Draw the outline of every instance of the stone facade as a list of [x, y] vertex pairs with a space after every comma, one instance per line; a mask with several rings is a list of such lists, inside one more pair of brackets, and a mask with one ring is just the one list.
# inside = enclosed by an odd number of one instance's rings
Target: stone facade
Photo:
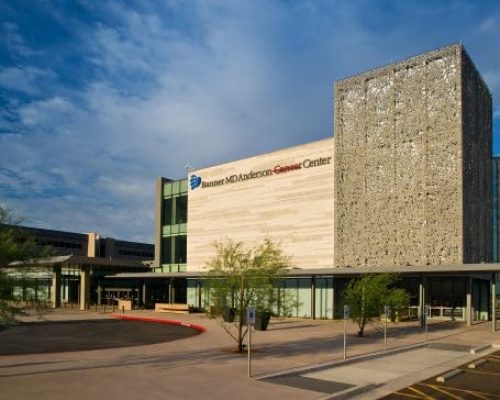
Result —
[[464, 50], [462, 53], [462, 110], [463, 146], [463, 185], [464, 219], [463, 223], [464, 241], [464, 263], [493, 262], [493, 238], [491, 233], [493, 229], [492, 192], [493, 171], [492, 148], [492, 100], [488, 88], [482, 80], [472, 61]]
[[334, 164], [333, 157], [334, 149], [333, 138], [306, 144], [194, 171], [192, 175], [202, 178], [200, 186], [188, 190], [187, 271], [203, 270], [209, 260], [215, 256], [214, 242], [229, 238], [244, 243], [249, 249], [267, 238], [280, 243], [285, 253], [291, 257], [292, 267], [309, 268], [332, 267], [334, 247]]
[[335, 266], [381, 266], [454, 264], [491, 261], [491, 96], [461, 45], [454, 45], [336, 82], [335, 91]]

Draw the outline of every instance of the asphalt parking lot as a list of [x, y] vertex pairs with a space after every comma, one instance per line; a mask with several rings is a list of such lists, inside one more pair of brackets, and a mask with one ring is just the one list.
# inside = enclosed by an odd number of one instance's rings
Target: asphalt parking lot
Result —
[[[484, 400], [495, 399], [500, 399], [500, 350], [493, 353], [482, 357], [474, 362], [476, 368], [468, 368], [469, 363], [462, 365], [456, 369], [461, 371], [461, 373], [443, 382], [437, 382], [435, 377], [414, 384], [382, 398], [387, 400], [420, 399], [434, 400], [449, 399], [453, 399], [457, 400], [464, 399], [480, 399]], [[484, 364], [478, 363], [479, 360], [485, 360]]]
[[92, 320], [48, 322], [25, 323], [5, 329], [0, 331], [0, 356], [7, 355], [39, 354], [44, 353], [93, 350], [162, 343], [190, 337], [199, 334], [196, 330], [187, 327], [146, 322], [127, 321], [115, 319], [98, 319]]

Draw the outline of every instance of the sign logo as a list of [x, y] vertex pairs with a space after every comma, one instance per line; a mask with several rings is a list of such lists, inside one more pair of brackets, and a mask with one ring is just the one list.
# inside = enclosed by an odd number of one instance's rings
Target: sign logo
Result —
[[202, 181], [202, 178], [196, 175], [191, 175], [189, 183], [190, 183], [191, 190], [193, 190], [200, 186]]

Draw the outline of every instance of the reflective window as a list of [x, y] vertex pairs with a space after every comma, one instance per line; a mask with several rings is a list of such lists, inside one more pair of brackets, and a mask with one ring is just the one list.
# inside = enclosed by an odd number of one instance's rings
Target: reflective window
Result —
[[165, 198], [163, 202], [163, 225], [171, 225], [173, 222], [173, 203], [172, 198]]
[[185, 264], [187, 260], [187, 236], [178, 236], [176, 237], [175, 238], [175, 263], [181, 264]]
[[176, 219], [175, 223], [178, 224], [182, 224], [187, 222], [187, 196], [180, 196], [175, 199], [176, 201]]
[[162, 258], [161, 263], [164, 264], [170, 264], [172, 261], [172, 248], [171, 237], [164, 237], [162, 240]]

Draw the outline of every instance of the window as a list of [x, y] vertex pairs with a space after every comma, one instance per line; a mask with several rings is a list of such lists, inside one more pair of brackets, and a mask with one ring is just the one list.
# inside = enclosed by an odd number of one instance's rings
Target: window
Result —
[[174, 238], [175, 240], [175, 263], [180, 264], [184, 264], [186, 263], [187, 255], [187, 236], [178, 236]]
[[172, 248], [171, 237], [164, 237], [162, 240], [162, 252], [161, 263], [164, 264], [170, 264], [172, 261]]
[[183, 224], [187, 222], [187, 196], [180, 196], [175, 199], [176, 203], [176, 219], [175, 223], [178, 224]]
[[172, 204], [173, 206], [172, 198], [165, 198], [163, 201], [163, 225], [171, 225], [173, 222], [173, 217], [172, 219], [173, 213], [173, 209]]

